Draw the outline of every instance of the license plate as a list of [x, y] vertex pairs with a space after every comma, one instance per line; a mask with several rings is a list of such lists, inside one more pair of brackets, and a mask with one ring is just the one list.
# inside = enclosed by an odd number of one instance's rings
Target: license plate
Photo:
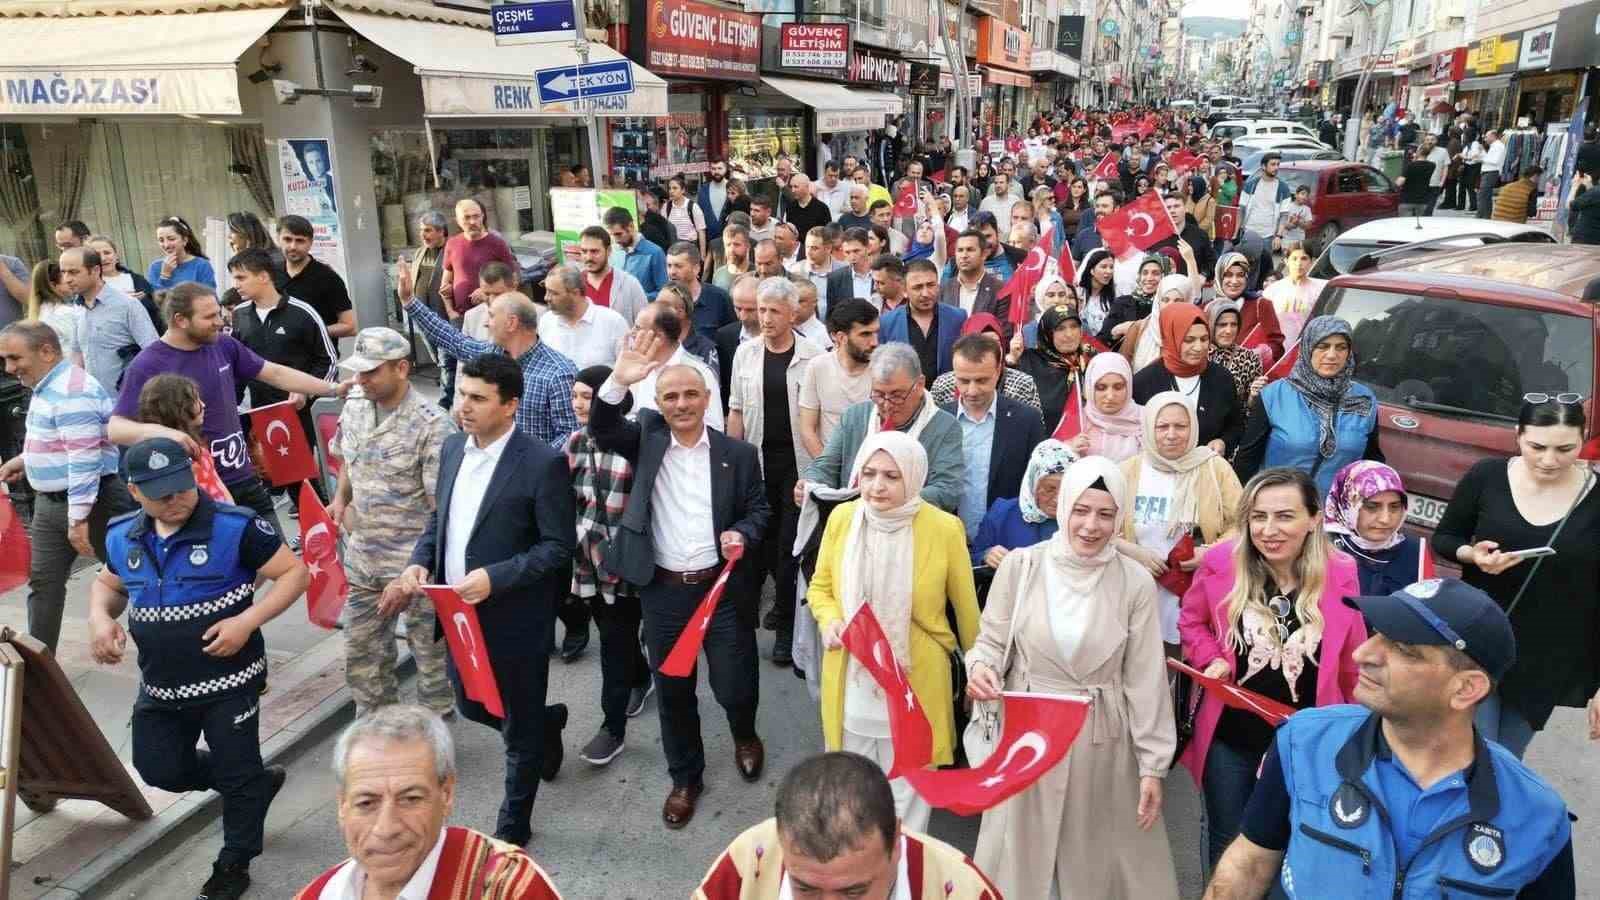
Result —
[[1446, 501], [1413, 493], [1408, 495], [1407, 521], [1415, 525], [1423, 526], [1431, 529], [1436, 528], [1447, 505]]

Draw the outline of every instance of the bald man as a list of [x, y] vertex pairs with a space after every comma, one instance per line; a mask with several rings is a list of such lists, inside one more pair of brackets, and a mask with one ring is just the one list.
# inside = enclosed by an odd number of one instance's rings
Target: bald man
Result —
[[502, 261], [515, 272], [520, 271], [520, 266], [505, 239], [487, 228], [484, 208], [475, 200], [466, 197], [456, 204], [455, 213], [461, 232], [449, 238], [445, 245], [443, 271], [440, 284], [440, 295], [461, 315], [485, 299], [478, 286], [481, 266], [491, 261]]
[[832, 215], [826, 204], [814, 197], [810, 178], [802, 173], [797, 173], [790, 179], [788, 196], [782, 205], [780, 219], [794, 226], [797, 232], [797, 240], [803, 244], [811, 228], [829, 224], [832, 220]]

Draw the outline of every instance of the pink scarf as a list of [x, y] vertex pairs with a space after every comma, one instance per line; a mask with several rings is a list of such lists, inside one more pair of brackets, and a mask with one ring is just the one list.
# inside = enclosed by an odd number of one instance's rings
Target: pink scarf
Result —
[[[1090, 454], [1103, 456], [1120, 463], [1140, 452], [1143, 433], [1142, 407], [1132, 401], [1132, 387], [1133, 373], [1130, 363], [1120, 353], [1100, 353], [1091, 358], [1084, 380], [1089, 392], [1085, 406], [1085, 412], [1089, 425]], [[1093, 390], [1100, 379], [1111, 374], [1121, 375], [1127, 386], [1127, 399], [1121, 410], [1112, 414], [1102, 413], [1095, 404]]]

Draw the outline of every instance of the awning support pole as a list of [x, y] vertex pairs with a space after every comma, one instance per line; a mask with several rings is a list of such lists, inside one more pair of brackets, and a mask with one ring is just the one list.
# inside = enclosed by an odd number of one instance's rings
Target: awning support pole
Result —
[[[583, 82], [581, 76], [576, 81], [576, 93], [575, 102], [584, 113], [589, 153], [589, 166], [592, 184], [598, 188], [602, 183], [602, 172], [610, 173], [602, 168], [601, 143], [596, 114], [591, 104], [586, 108], [583, 100], [582, 87]], [[573, 0], [577, 38], [575, 42], [575, 47], [580, 63], [580, 73], [589, 61], [589, 43], [587, 35], [587, 19], [583, 0]]]

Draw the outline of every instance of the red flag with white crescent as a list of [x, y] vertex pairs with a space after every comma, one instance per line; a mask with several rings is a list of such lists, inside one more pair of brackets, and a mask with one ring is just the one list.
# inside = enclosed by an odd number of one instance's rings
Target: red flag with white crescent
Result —
[[1298, 340], [1285, 351], [1284, 355], [1270, 366], [1264, 374], [1269, 383], [1289, 375], [1292, 370], [1300, 350]]
[[1014, 326], [1020, 326], [1029, 320], [1032, 305], [1034, 288], [1042, 278], [1049, 258], [1044, 242], [1040, 241], [1028, 254], [1021, 265], [1016, 268], [1009, 279], [996, 294], [997, 299], [1009, 299], [1007, 317]]
[[1063, 414], [1051, 437], [1056, 440], [1068, 443], [1082, 432], [1083, 404], [1078, 383], [1075, 379], [1063, 406]]
[[1261, 324], [1257, 321], [1237, 344], [1244, 349], [1253, 350], [1267, 345], [1267, 335]]
[[725, 590], [735, 565], [743, 553], [743, 544], [727, 546], [724, 551], [728, 557], [716, 581], [704, 597], [679, 636], [672, 649], [657, 669], [660, 673], [673, 677], [686, 677], [691, 673], [708, 629], [711, 618]]
[[31, 544], [27, 527], [16, 513], [8, 493], [0, 492], [0, 594], [28, 582], [31, 562]]
[[894, 199], [893, 210], [893, 216], [900, 218], [908, 217], [915, 214], [917, 206], [917, 199], [916, 195], [917, 183], [909, 178], [902, 182]]
[[338, 553], [338, 528], [308, 482], [302, 482], [299, 497], [299, 522], [301, 533], [301, 556], [311, 573], [311, 582], [306, 591], [308, 619], [314, 624], [327, 629], [335, 628], [349, 592], [349, 582]]
[[1057, 260], [1057, 272], [1069, 284], [1075, 284], [1077, 280], [1077, 264], [1072, 252], [1070, 237], [1064, 243]]
[[298, 412], [289, 400], [249, 409], [252, 437], [260, 443], [263, 474], [272, 486], [278, 487], [319, 477], [319, 471], [307, 437], [300, 423]]
[[888, 777], [902, 777], [908, 770], [924, 768], [932, 761], [932, 731], [926, 715], [870, 606], [864, 604], [851, 618], [841, 635], [841, 641], [852, 658], [871, 674], [885, 695], [894, 752], [894, 763]]
[[1092, 707], [1089, 698], [1080, 696], [1009, 692], [1003, 693], [1003, 733], [992, 754], [981, 766], [968, 769], [908, 769], [900, 773], [929, 804], [965, 816], [984, 812], [1027, 788], [1064, 759], [1084, 725]]
[[1218, 206], [1215, 213], [1214, 226], [1215, 237], [1228, 240], [1236, 240], [1240, 222], [1240, 210], [1238, 206]]
[[1170, 217], [1166, 212], [1162, 198], [1154, 192], [1148, 192], [1121, 207], [1112, 215], [1096, 219], [1096, 227], [1107, 250], [1118, 260], [1137, 250], [1145, 250], [1167, 238], [1177, 236]]
[[1199, 670], [1177, 659], [1169, 657], [1166, 661], [1169, 668], [1187, 675], [1206, 690], [1212, 693], [1226, 706], [1254, 714], [1271, 725], [1277, 726], [1297, 711], [1292, 707], [1223, 679], [1207, 677]]
[[1117, 154], [1108, 152], [1091, 172], [1091, 178], [1097, 179], [1110, 180], [1119, 178], [1118, 159]]
[[454, 589], [446, 585], [424, 585], [423, 590], [433, 603], [466, 696], [478, 702], [490, 713], [502, 719], [506, 716], [502, 700], [491, 666], [480, 623], [473, 605], [466, 603]]

